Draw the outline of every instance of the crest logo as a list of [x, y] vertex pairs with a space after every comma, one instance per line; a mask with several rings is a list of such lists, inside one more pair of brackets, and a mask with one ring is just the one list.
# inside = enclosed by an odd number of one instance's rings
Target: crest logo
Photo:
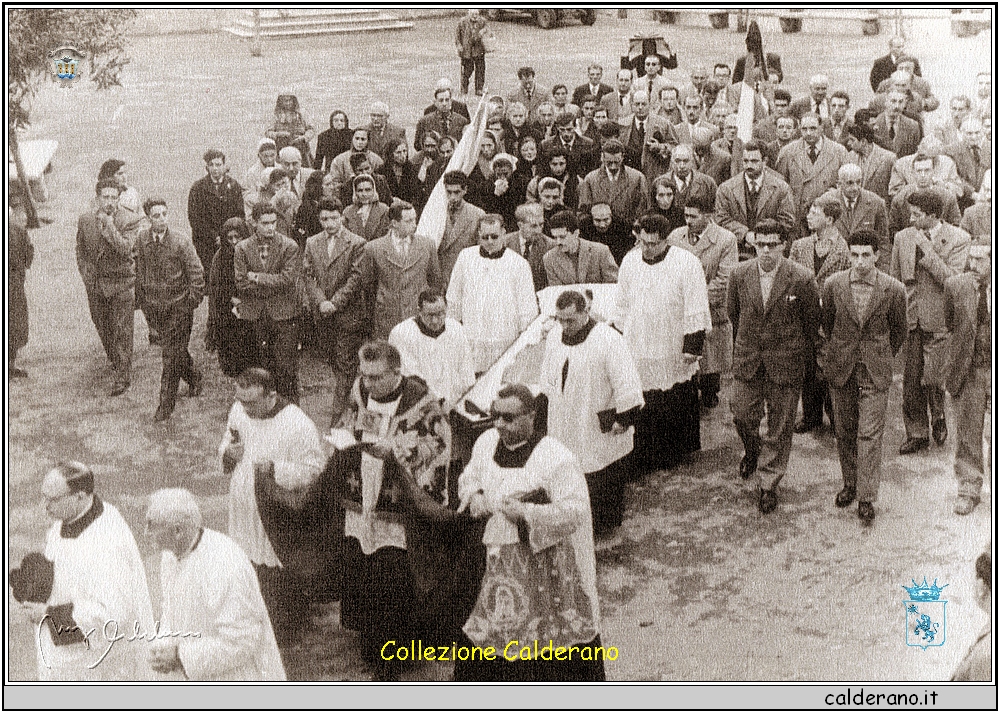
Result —
[[68, 87], [83, 75], [81, 62], [86, 58], [86, 54], [71, 46], [64, 46], [53, 50], [48, 53], [52, 74], [62, 87]]
[[902, 585], [909, 595], [909, 599], [903, 601], [906, 613], [906, 625], [905, 638], [907, 646], [917, 646], [924, 650], [931, 646], [943, 646], [946, 639], [946, 601], [940, 599], [941, 593], [947, 585], [939, 587], [936, 579], [929, 585], [925, 577], [922, 584], [918, 584], [915, 579], [911, 579], [912, 587]]

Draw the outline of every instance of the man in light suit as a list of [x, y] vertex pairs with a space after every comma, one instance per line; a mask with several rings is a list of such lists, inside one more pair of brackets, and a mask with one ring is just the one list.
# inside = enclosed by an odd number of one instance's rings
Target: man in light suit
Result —
[[594, 203], [605, 203], [611, 206], [613, 215], [628, 225], [632, 225], [636, 218], [648, 211], [650, 198], [648, 184], [645, 176], [640, 172], [624, 165], [624, 146], [621, 141], [611, 138], [603, 144], [601, 154], [601, 167], [589, 173], [579, 185], [579, 210], [587, 212]]
[[893, 88], [886, 97], [886, 108], [876, 117], [873, 129], [876, 143], [900, 157], [910, 155], [916, 152], [921, 136], [921, 129], [919, 123], [903, 114], [908, 99], [907, 95]]
[[959, 515], [968, 515], [979, 502], [984, 475], [983, 452], [983, 423], [991, 397], [992, 300], [991, 295], [991, 244], [988, 236], [973, 242], [969, 249], [969, 264], [966, 272], [945, 281], [945, 319], [950, 335], [946, 375], [947, 390], [951, 393], [958, 433], [954, 467], [955, 476], [958, 483], [958, 497], [954, 510]]
[[896, 160], [893, 166], [889, 182], [889, 189], [890, 202], [906, 185], [913, 185], [918, 183], [917, 176], [912, 164], [920, 158], [933, 157], [934, 168], [931, 178], [932, 182], [949, 190], [957, 199], [961, 199], [963, 195], [963, 185], [956, 168], [955, 160], [950, 156], [942, 152], [942, 146], [933, 135], [927, 135], [921, 140], [916, 153]]
[[893, 168], [897, 159], [895, 154], [876, 143], [873, 130], [865, 123], [857, 121], [847, 129], [846, 146], [849, 151], [848, 160], [860, 166], [863, 174], [863, 188], [876, 194], [888, 205], [890, 200], [889, 187]]
[[507, 248], [516, 252], [527, 260], [531, 269], [534, 286], [536, 293], [548, 285], [545, 267], [543, 261], [544, 257], [555, 245], [554, 241], [544, 234], [544, 212], [542, 206], [538, 203], [526, 203], [519, 206], [515, 211], [515, 217], [519, 230], [505, 235]]
[[616, 283], [618, 275], [618, 267], [607, 245], [581, 239], [579, 221], [574, 212], [566, 210], [555, 214], [550, 221], [550, 230], [556, 249], [549, 250], [543, 258], [548, 285], [562, 285], [596, 283]]
[[301, 304], [297, 287], [301, 268], [300, 249], [294, 240], [277, 232], [277, 215], [275, 207], [270, 202], [259, 202], [252, 209], [251, 218], [254, 224], [254, 235], [236, 245], [234, 256], [235, 282], [240, 303], [237, 307], [238, 318], [252, 322], [264, 367], [274, 375], [277, 392], [291, 403], [298, 403], [298, 345], [299, 339], [297, 319]]
[[406, 141], [405, 129], [389, 122], [389, 107], [384, 101], [374, 101], [370, 110], [370, 123], [365, 127], [368, 131], [368, 149], [380, 156], [384, 162], [388, 163], [392, 153], [400, 143]]
[[334, 375], [332, 424], [338, 423], [343, 410], [347, 406], [348, 393], [356, 375], [358, 360], [357, 353], [360, 348], [370, 316], [363, 282], [364, 272], [364, 238], [346, 229], [343, 223], [343, 204], [337, 199], [325, 199], [318, 204], [318, 218], [323, 231], [307, 239], [303, 257], [303, 268], [308, 304], [317, 328], [320, 346]]
[[829, 138], [843, 145], [846, 143], [847, 129], [853, 124], [853, 120], [847, 115], [850, 105], [850, 98], [846, 91], [838, 90], [831, 94], [829, 99], [830, 107], [830, 120], [824, 123], [824, 134]]
[[795, 226], [795, 209], [790, 188], [778, 173], [764, 167], [763, 148], [757, 141], [750, 141], [743, 146], [744, 171], [720, 185], [716, 197], [716, 220], [720, 226], [732, 232], [737, 236], [741, 260], [748, 259], [754, 255], [753, 233], [758, 222], [767, 219], [775, 220], [783, 227], [782, 234], [788, 234]]
[[652, 112], [660, 108], [660, 91], [670, 83], [660, 74], [662, 69], [660, 58], [656, 55], [649, 55], [644, 58], [643, 64], [645, 71], [644, 75], [636, 78], [632, 85], [633, 96], [636, 92], [642, 91], [646, 92]]
[[442, 178], [445, 187], [447, 204], [447, 216], [444, 231], [437, 249], [437, 256], [441, 271], [441, 285], [446, 288], [459, 253], [464, 249], [477, 243], [479, 222], [486, 211], [469, 203], [465, 200], [468, 184], [468, 178], [462, 171], [449, 171]]
[[650, 114], [650, 102], [645, 90], [634, 91], [632, 98], [632, 106], [634, 113], [620, 118], [621, 127], [619, 138], [625, 147], [625, 165], [640, 171], [646, 176], [647, 181], [651, 181], [669, 169], [671, 151], [679, 144], [678, 139], [672, 125], [661, 117]]
[[834, 225], [842, 236], [849, 236], [861, 230], [870, 230], [875, 232], [879, 239], [876, 252], [880, 270], [887, 273], [891, 254], [891, 240], [889, 235], [887, 209], [883, 200], [872, 192], [862, 188], [862, 169], [854, 163], [845, 163], [838, 171], [837, 185], [821, 196], [820, 202], [831, 201], [840, 204], [842, 212]]
[[712, 324], [712, 330], [706, 337], [703, 353], [696, 379], [700, 395], [701, 406], [712, 409], [719, 404], [718, 394], [721, 386], [721, 374], [731, 370], [733, 341], [732, 328], [726, 307], [728, 284], [732, 272], [738, 264], [738, 253], [736, 236], [731, 232], [717, 225], [712, 219], [714, 204], [705, 193], [692, 195], [684, 204], [686, 226], [675, 229], [667, 238], [671, 244], [694, 253], [699, 259], [705, 272]]
[[909, 197], [917, 191], [928, 190], [938, 195], [943, 205], [941, 217], [944, 221], [952, 225], [958, 225], [961, 221], [961, 213], [954, 191], [935, 181], [936, 167], [942, 157], [924, 156], [917, 154], [911, 165], [914, 182], [903, 186], [892, 199], [888, 211], [890, 235], [894, 235], [910, 225]]
[[[781, 255], [786, 239], [784, 227], [772, 219], [758, 222], [753, 239], [757, 257], [736, 267], [728, 285], [727, 308], [734, 330], [733, 374], [735, 378], [731, 406], [737, 431], [744, 445], [745, 452], [738, 471], [744, 480], [758, 473], [759, 509], [765, 514], [774, 510], [778, 503], [776, 488], [787, 470], [799, 393], [818, 337], [819, 297], [811, 272]], [[758, 432], [767, 408], [767, 435], [762, 439]]]
[[429, 131], [435, 131], [441, 136], [449, 136], [457, 142], [461, 139], [463, 131], [469, 120], [454, 111], [452, 104], [452, 92], [450, 88], [437, 88], [434, 93], [434, 101], [435, 111], [425, 115], [418, 120], [415, 131], [414, 146], [423, 146], [423, 137]]
[[605, 107], [608, 111], [609, 120], [616, 123], [621, 117], [632, 113], [632, 80], [631, 71], [627, 69], [620, 69], [616, 78], [616, 89], [604, 95], [599, 101], [599, 106]]
[[871, 525], [875, 516], [874, 506], [881, 477], [882, 444], [889, 391], [892, 384], [893, 360], [906, 338], [906, 294], [903, 285], [875, 267], [878, 256], [879, 236], [869, 230], [860, 230], [848, 238], [852, 268], [829, 277], [824, 286], [822, 301], [822, 325], [825, 341], [820, 353], [819, 363], [831, 388], [838, 452], [844, 486], [835, 499], [836, 507], [847, 507], [857, 498], [859, 502], [858, 515], [864, 525]]
[[607, 94], [614, 92], [614, 89], [601, 81], [603, 77], [603, 68], [600, 64], [594, 63], [588, 67], [588, 83], [578, 86], [574, 89], [571, 102], [575, 105], [582, 107], [582, 102], [585, 96], [594, 96], [599, 101]]
[[710, 131], [709, 143], [720, 136], [719, 128], [704, 118], [704, 101], [700, 95], [693, 95], [685, 98], [684, 103], [684, 109], [687, 120], [674, 126], [679, 143], [693, 145], [695, 130], [700, 127]]
[[[903, 415], [907, 439], [899, 449], [902, 456], [929, 448], [929, 429], [939, 447], [945, 443], [947, 434], [944, 406], [944, 364], [947, 345], [947, 326], [945, 321], [943, 286], [946, 280], [964, 270], [967, 263], [970, 238], [966, 232], [941, 220], [942, 199], [929, 190], [919, 190], [908, 197], [912, 226], [896, 233], [891, 260], [891, 275], [906, 285], [908, 305], [908, 331], [903, 383]], [[927, 428], [929, 411], [931, 428]]]
[[809, 113], [801, 117], [800, 128], [802, 138], [795, 140], [781, 150], [776, 163], [776, 169], [783, 177], [791, 189], [796, 208], [798, 233], [812, 202], [836, 184], [838, 168], [846, 162], [847, 152], [843, 146], [823, 136], [819, 114]]
[[415, 207], [404, 201], [395, 201], [389, 210], [391, 226], [388, 234], [365, 245], [365, 269], [363, 282], [369, 292], [372, 320], [372, 338], [385, 339], [397, 324], [416, 315], [419, 310], [418, 299], [421, 292], [428, 289], [437, 290], [440, 286], [440, 271], [436, 248], [432, 240], [415, 234], [417, 222]]
[[536, 86], [535, 77], [535, 70], [529, 66], [518, 68], [517, 75], [519, 86], [517, 90], [508, 94], [507, 99], [508, 103], [519, 102], [525, 106], [529, 117], [534, 116], [538, 107], [548, 100], [550, 91]]
[[984, 131], [982, 123], [976, 116], [965, 119], [961, 127], [961, 141], [946, 148], [947, 154], [954, 160], [957, 173], [961, 180], [962, 193], [959, 197], [959, 207], [964, 209], [972, 205], [974, 201], [973, 195], [982, 183], [985, 172], [991, 168], [991, 148], [984, 138]]

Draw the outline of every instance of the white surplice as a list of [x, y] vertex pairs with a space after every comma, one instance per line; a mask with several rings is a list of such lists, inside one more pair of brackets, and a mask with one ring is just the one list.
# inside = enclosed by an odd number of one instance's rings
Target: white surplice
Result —
[[38, 628], [38, 671], [40, 680], [147, 680], [152, 677], [145, 640], [125, 641], [137, 631], [150, 632], [153, 626], [152, 610], [145, 571], [135, 539], [127, 523], [113, 505], [103, 501], [103, 512], [76, 537], [61, 537], [62, 522], [56, 522], [47, 533], [44, 556], [55, 564], [53, 587], [47, 603], [50, 607], [73, 603], [72, 617], [88, 641], [55, 647], [47, 624], [43, 619]]
[[260, 517], [255, 492], [254, 462], [273, 461], [275, 482], [287, 490], [299, 490], [309, 487], [317, 480], [324, 465], [324, 458], [316, 425], [299, 407], [289, 403], [273, 417], [257, 419], [248, 417], [241, 403], [237, 400], [230, 410], [226, 432], [219, 449], [220, 458], [232, 441], [232, 430], [237, 430], [244, 447], [244, 455], [232, 473], [229, 502], [229, 536], [240, 545], [253, 564], [278, 567], [282, 565], [271, 544]]
[[531, 323], [538, 314], [538, 307], [530, 265], [525, 259], [512, 250], [504, 249], [502, 257], [495, 259], [482, 257], [478, 246], [462, 249], [457, 259], [447, 290], [448, 316], [462, 323], [472, 352], [473, 365], [476, 373], [485, 372]]
[[[608, 409], [621, 413], [643, 405], [642, 385], [634, 363], [622, 336], [607, 324], [597, 323], [582, 343], [570, 346], [563, 343], [561, 327], [554, 328], [547, 337], [545, 354], [541, 369], [540, 386], [549, 399], [548, 420], [548, 433], [573, 452], [586, 474], [601, 470], [631, 452], [633, 444], [634, 427], [618, 435], [602, 432], [597, 414]], [[567, 374], [563, 380], [564, 366]]]
[[698, 370], [698, 363], [685, 364], [682, 354], [684, 336], [703, 330], [707, 333], [711, 331], [711, 317], [704, 271], [698, 258], [687, 250], [671, 247], [665, 257], [658, 263], [651, 265], [643, 261], [641, 251], [631, 251], [624, 257], [619, 271], [617, 307], [615, 322], [622, 330], [625, 341], [634, 359], [644, 390], [668, 390], [676, 384], [690, 380]]
[[388, 341], [400, 351], [403, 375], [416, 375], [426, 381], [431, 391], [449, 404], [454, 404], [476, 382], [469, 345], [463, 326], [454, 319], [446, 318], [444, 331], [437, 337], [428, 336], [421, 331], [414, 317], [397, 324], [390, 333]]
[[270, 619], [260, 591], [257, 576], [247, 556], [233, 539], [210, 529], [204, 529], [195, 549], [179, 560], [173, 552], [165, 551], [162, 556], [161, 573], [163, 596], [163, 618], [159, 632], [178, 644], [178, 654], [187, 679], [202, 681], [286, 681], [286, 676]]

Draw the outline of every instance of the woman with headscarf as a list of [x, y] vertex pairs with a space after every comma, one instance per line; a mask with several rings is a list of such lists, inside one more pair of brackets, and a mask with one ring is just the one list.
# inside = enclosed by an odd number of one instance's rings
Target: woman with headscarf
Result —
[[464, 200], [483, 209], [488, 195], [492, 192], [494, 177], [493, 178], [492, 160], [500, 150], [500, 141], [494, 132], [485, 129], [480, 142], [479, 151], [476, 160], [476, 164], [469, 175], [468, 189]]
[[334, 110], [330, 116], [330, 128], [318, 134], [315, 162], [315, 167], [322, 171], [329, 171], [333, 160], [336, 156], [350, 149], [353, 130], [349, 128], [349, 120], [347, 114], [341, 110]]
[[503, 216], [505, 232], [514, 232], [519, 229], [515, 218], [515, 209], [525, 201], [527, 183], [523, 179], [523, 175], [515, 173], [517, 158], [505, 153], [498, 153], [493, 159], [491, 164], [493, 176], [492, 190], [488, 190], [484, 197], [483, 210], [490, 214], [497, 214]]
[[521, 141], [517, 151], [518, 160], [516, 170], [518, 174], [525, 177], [528, 182], [537, 175], [538, 145], [538, 141], [534, 136], [526, 135]]
[[213, 259], [208, 282], [209, 310], [209, 325], [206, 341], [212, 348], [217, 349], [220, 368], [227, 376], [235, 378], [247, 368], [261, 365], [256, 339], [251, 322], [238, 319], [233, 311], [239, 300], [235, 281], [234, 254], [236, 244], [250, 237], [250, 229], [242, 218], [232, 218], [224, 222], [220, 246]]
[[399, 141], [388, 156], [386, 163], [375, 172], [385, 177], [393, 198], [397, 198], [408, 202], [417, 207], [418, 215], [422, 204], [422, 188], [418, 180], [417, 171], [409, 159], [409, 149], [406, 139]]
[[676, 199], [676, 187], [669, 175], [662, 175], [654, 179], [652, 189], [652, 205], [649, 213], [663, 216], [667, 221], [669, 228], [667, 235], [674, 230], [686, 225], [683, 207], [680, 201]]
[[272, 126], [265, 134], [268, 138], [274, 139], [278, 152], [286, 146], [292, 146], [298, 149], [301, 155], [303, 168], [312, 166], [310, 143], [316, 134], [313, 127], [304, 117], [300, 109], [297, 96], [289, 94], [282, 94], [277, 97], [274, 113], [274, 122]]

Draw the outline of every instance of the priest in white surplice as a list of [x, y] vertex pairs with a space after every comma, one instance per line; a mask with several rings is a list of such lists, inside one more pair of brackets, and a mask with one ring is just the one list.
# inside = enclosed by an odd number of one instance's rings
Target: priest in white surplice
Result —
[[474, 371], [478, 374], [486, 371], [531, 323], [539, 313], [530, 264], [514, 251], [507, 249], [504, 241], [503, 218], [495, 214], [487, 214], [480, 219], [478, 234], [479, 246], [462, 249], [456, 262], [447, 291], [448, 315], [463, 324], [471, 348]]
[[595, 534], [603, 534], [620, 525], [623, 514], [623, 486], [628, 474], [624, 470], [626, 457], [633, 449], [633, 425], [643, 403], [642, 385], [632, 357], [622, 336], [607, 324], [597, 322], [591, 317], [588, 303], [583, 294], [575, 290], [566, 290], [557, 297], [555, 318], [559, 325], [548, 334], [539, 384], [548, 398], [548, 433], [572, 451], [579, 461], [587, 479]]
[[65, 462], [46, 474], [41, 487], [47, 513], [57, 521], [47, 534], [44, 556], [54, 564], [51, 591], [44, 605], [36, 605], [34, 621], [38, 637], [38, 672], [40, 680], [114, 681], [119, 680], [148, 680], [152, 675], [141, 643], [124, 639], [138, 632], [144, 634], [152, 630], [153, 618], [145, 571], [133, 533], [117, 509], [94, 494], [94, 475], [88, 467], [78, 462]]
[[262, 597], [254, 569], [246, 555], [232, 539], [218, 532], [202, 527], [200, 510], [194, 496], [187, 490], [175, 488], [156, 491], [151, 496], [146, 516], [147, 530], [162, 551], [161, 576], [163, 603], [160, 635], [150, 643], [152, 667], [161, 674], [180, 673], [184, 679], [202, 681], [285, 681], [286, 677], [268, 613]]
[[453, 405], [473, 386], [475, 379], [470, 350], [463, 326], [456, 320], [446, 317], [447, 305], [444, 295], [428, 290], [421, 293], [418, 298], [418, 313], [415, 317], [405, 320], [392, 329], [388, 341], [400, 352], [403, 376], [418, 376], [426, 382], [430, 390], [449, 405]]
[[684, 454], [701, 449], [698, 394], [693, 380], [707, 333], [711, 331], [711, 319], [705, 275], [699, 259], [689, 251], [671, 246], [667, 239], [669, 224], [661, 215], [646, 215], [639, 219], [639, 250], [630, 251], [623, 259], [619, 272], [616, 325], [620, 328], [633, 357], [641, 379], [645, 404], [636, 424], [634, 467], [647, 472], [676, 466]]

